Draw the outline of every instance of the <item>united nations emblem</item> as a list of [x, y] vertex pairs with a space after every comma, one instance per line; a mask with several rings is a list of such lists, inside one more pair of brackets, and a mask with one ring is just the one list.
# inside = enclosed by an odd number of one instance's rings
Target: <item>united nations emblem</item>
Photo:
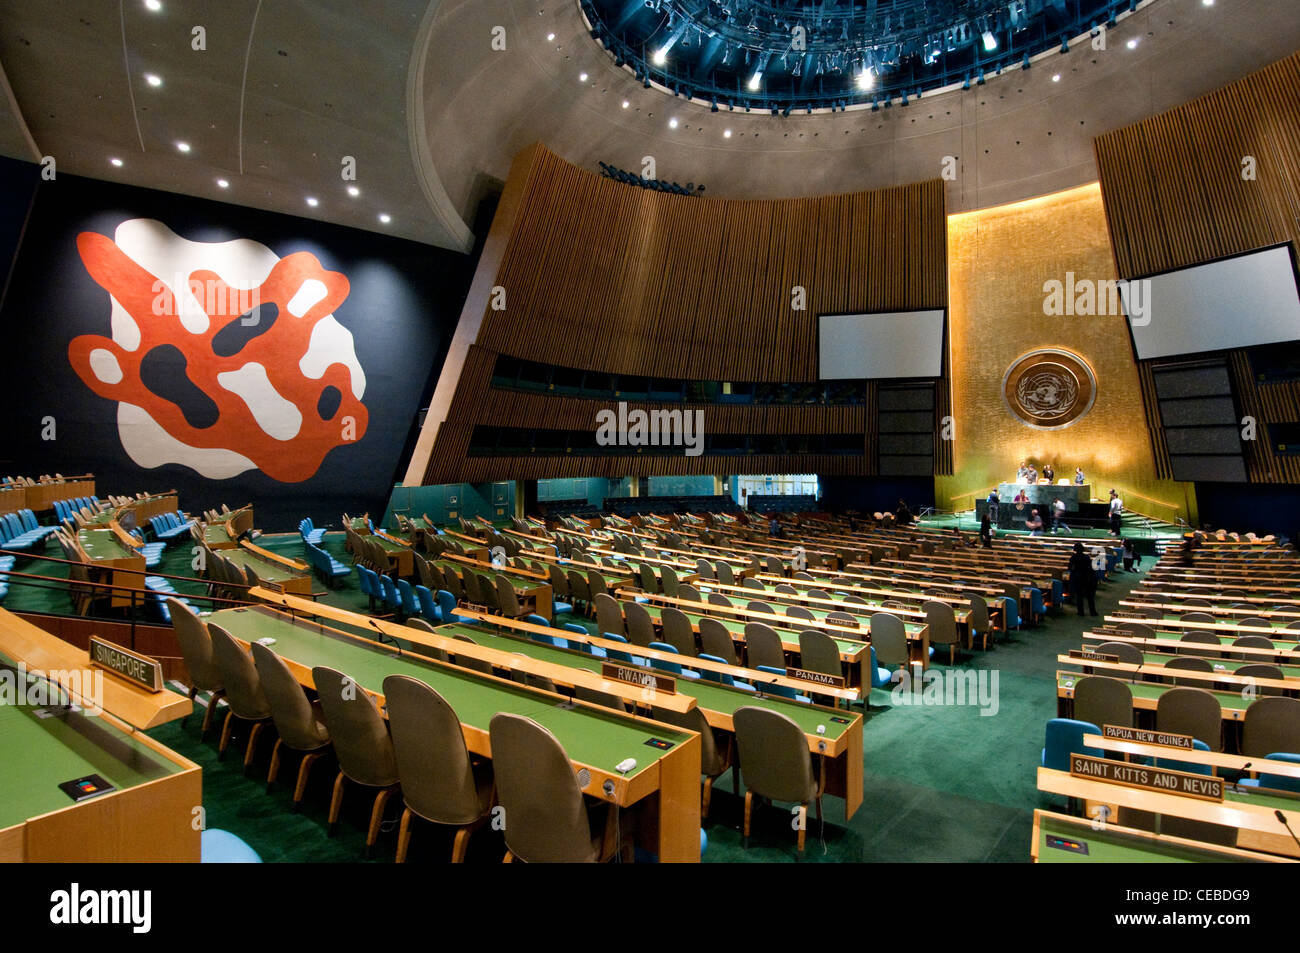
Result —
[[1003, 379], [1002, 396], [1009, 410], [1024, 423], [1037, 429], [1058, 429], [1068, 426], [1090, 411], [1096, 395], [1096, 381], [1092, 370], [1082, 359], [1071, 353], [1055, 349], [1041, 349], [1022, 356], [1009, 367]]

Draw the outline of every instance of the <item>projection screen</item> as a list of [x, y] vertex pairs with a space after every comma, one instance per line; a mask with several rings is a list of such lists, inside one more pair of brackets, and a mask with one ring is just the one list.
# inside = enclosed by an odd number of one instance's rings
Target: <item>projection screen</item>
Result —
[[944, 320], [944, 310], [840, 315], [821, 315], [819, 321], [819, 373], [822, 380], [936, 377], [941, 375]]
[[1264, 345], [1300, 339], [1300, 299], [1293, 264], [1286, 245], [1238, 257], [1183, 269], [1132, 282], [1120, 282], [1120, 290], [1138, 356], [1142, 360]]

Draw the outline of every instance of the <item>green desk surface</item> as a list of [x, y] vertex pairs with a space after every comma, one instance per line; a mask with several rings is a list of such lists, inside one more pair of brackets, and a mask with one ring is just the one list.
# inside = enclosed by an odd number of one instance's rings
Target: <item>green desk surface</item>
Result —
[[401, 542], [382, 536], [372, 533], [371, 538], [378, 542], [386, 551], [397, 551], [408, 550], [412, 547]]
[[[1280, 650], [1295, 651], [1298, 646], [1298, 640], [1273, 637], [1274, 647]], [[1158, 640], [1165, 640], [1177, 643], [1181, 638], [1183, 633], [1164, 630], [1154, 629], [1155, 635]], [[1221, 645], [1230, 646], [1237, 636], [1231, 635], [1220, 635], [1216, 633], [1209, 633], [1218, 635], [1219, 640]], [[1136, 619], [1123, 620], [1140, 623], [1144, 620]]]
[[220, 551], [220, 554], [241, 567], [250, 566], [259, 578], [274, 581], [297, 578], [308, 574], [304, 572], [299, 572], [275, 562], [264, 559], [242, 548], [237, 547], [232, 549]]
[[[1284, 629], [1288, 623], [1295, 621], [1294, 619], [1269, 619], [1264, 622], [1273, 628]], [[1166, 613], [1160, 621], [1167, 623], [1179, 623], [1181, 614]], [[1215, 622], [1221, 624], [1240, 624], [1241, 618], [1223, 617], [1216, 617]], [[1186, 613], [1206, 611], [1195, 607], [1188, 607]], [[1261, 627], [1257, 621], [1251, 627]], [[1140, 619], [1135, 619], [1131, 621], [1145, 621]], [[1297, 638], [1293, 634], [1290, 638]]]
[[[1170, 843], [1109, 830], [1092, 830], [1089, 823], [1069, 823], [1053, 818], [1042, 817], [1039, 824], [1037, 854], [1039, 863], [1223, 863], [1240, 862], [1242, 858], [1227, 855], [1210, 847], [1197, 848], [1190, 845]], [[1049, 835], [1087, 846], [1088, 854], [1046, 845]]]
[[[74, 801], [59, 788], [59, 784], [96, 773], [121, 790], [182, 771], [180, 767], [101, 718], [65, 711], [47, 718], [39, 718], [32, 707], [6, 704], [0, 706], [0, 787], [0, 829], [26, 822], [30, 818], [74, 805]], [[5, 666], [8, 678], [13, 677], [13, 668]]]
[[78, 534], [78, 540], [86, 555], [93, 560], [101, 560], [131, 558], [143, 558], [137, 551], [123, 544], [112, 530], [107, 528], [92, 530], [81, 529]]
[[[702, 618], [709, 617], [721, 622], [730, 633], [743, 639], [745, 627], [748, 620], [744, 621], [721, 617], [706, 616], [706, 614], [682, 610], [693, 626], [697, 627]], [[863, 641], [846, 641], [836, 638], [834, 640], [841, 654], [847, 654], [854, 659], [869, 650], [869, 646], [863, 644]], [[655, 623], [662, 623], [662, 607], [650, 604], [642, 604]], [[797, 637], [791, 638], [789, 634], [778, 633], [784, 643], [798, 643]], [[799, 620], [790, 620], [792, 624]]]
[[485, 576], [493, 580], [498, 576], [503, 576], [518, 590], [526, 590], [537, 586], [550, 585], [549, 580], [535, 579], [528, 577], [522, 577], [507, 573], [499, 572], [490, 568], [479, 566], [472, 566], [452, 560], [434, 560], [431, 562], [443, 569], [452, 569], [460, 575], [461, 570], [468, 568], [478, 575]]
[[[1230, 659], [1207, 659], [1216, 671], [1222, 671], [1226, 673], [1233, 673], [1241, 666], [1260, 663], [1256, 661], [1246, 661]], [[1144, 664], [1150, 664], [1163, 665], [1176, 658], [1186, 658], [1186, 655], [1151, 653], [1143, 653]], [[1284, 677], [1300, 679], [1300, 666], [1279, 665]]]
[[[1158, 699], [1164, 692], [1176, 687], [1175, 685], [1146, 682], [1126, 682], [1133, 697], [1151, 700]], [[1222, 692], [1211, 692], [1219, 702], [1221, 709], [1239, 711], [1248, 707], [1240, 692]], [[1073, 689], [1081, 678], [1088, 677], [1080, 674], [1063, 673], [1058, 675], [1058, 687]]]
[[[678, 693], [693, 697], [700, 708], [731, 715], [738, 707], [753, 706], [774, 710], [791, 717], [807, 734], [815, 735], [818, 725], [826, 725], [825, 737], [833, 741], [842, 735], [847, 726], [829, 720], [830, 713], [801, 703], [777, 698], [759, 697], [753, 693], [701, 680], [677, 678]], [[600, 673], [602, 660], [578, 651], [555, 648], [525, 639], [493, 632], [475, 625], [451, 624], [438, 627], [438, 634], [450, 637], [461, 635], [471, 638], [480, 645], [521, 654], [549, 663]], [[635, 655], [635, 646], [631, 646], [629, 654]], [[835, 715], [852, 718], [849, 713]], [[563, 634], [557, 630], [557, 636], [563, 638]], [[689, 659], [683, 659], [683, 663], [689, 665]]]
[[301, 620], [293, 620], [264, 608], [221, 609], [206, 621], [220, 625], [237, 638], [250, 642], [267, 636], [277, 639], [271, 650], [304, 665], [327, 665], [345, 673], [367, 690], [382, 694], [383, 679], [390, 674], [408, 675], [433, 687], [453, 707], [462, 723], [487, 731], [492, 715], [505, 711], [530, 718], [552, 731], [573, 761], [617, 775], [615, 766], [627, 758], [635, 758], [639, 765], [627, 777], [638, 775], [662, 756], [646, 742], [654, 736], [680, 744], [688, 736], [665, 727], [650, 732], [644, 724], [588, 708], [562, 708], [551, 699], [528, 689], [490, 681], [476, 675], [393, 653], [324, 631], [321, 627]]

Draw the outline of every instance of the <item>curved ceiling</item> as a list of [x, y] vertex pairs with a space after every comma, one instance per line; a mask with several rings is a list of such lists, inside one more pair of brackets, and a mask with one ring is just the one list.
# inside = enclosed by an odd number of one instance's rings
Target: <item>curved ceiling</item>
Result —
[[[641, 174], [646, 157], [654, 159], [654, 178], [706, 184], [708, 196], [745, 197], [807, 196], [885, 187], [938, 177], [951, 169], [946, 204], [954, 212], [1017, 201], [1096, 180], [1092, 137], [1153, 115], [1225, 85], [1300, 47], [1300, 19], [1292, 0], [1152, 0], [1121, 16], [1101, 41], [1071, 39], [1068, 53], [1044, 53], [1027, 69], [1008, 69], [967, 90], [957, 88], [875, 110], [868, 105], [810, 115], [719, 110], [643, 86], [629, 67], [619, 68], [593, 36], [576, 0], [444, 0], [435, 17], [422, 83], [429, 157], [460, 216], [469, 221], [487, 180], [505, 180], [513, 155], [538, 140], [562, 157], [595, 171], [601, 161]], [[501, 29], [506, 49], [493, 49], [492, 29]]]
[[[57, 171], [164, 190], [336, 223], [464, 251], [473, 243], [469, 230], [447, 200], [431, 163], [422, 160], [424, 134], [413, 121], [420, 84], [412, 81], [427, 50], [437, 0], [387, 0], [360, 5], [351, 0], [64, 0], [56, 3], [0, 0], [0, 62], [9, 83], [0, 96], [0, 154], [32, 161], [53, 156]], [[355, 159], [356, 179], [343, 178], [345, 156]]]

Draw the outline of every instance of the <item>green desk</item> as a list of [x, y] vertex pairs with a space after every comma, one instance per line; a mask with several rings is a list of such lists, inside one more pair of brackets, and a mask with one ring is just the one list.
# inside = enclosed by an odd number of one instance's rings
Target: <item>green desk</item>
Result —
[[1281, 858], [1108, 824], [1103, 830], [1094, 830], [1090, 821], [1035, 809], [1031, 853], [1034, 863], [1199, 863], [1288, 862]]
[[[78, 544], [88, 559], [89, 581], [111, 585], [124, 590], [146, 590], [144, 584], [146, 564], [141, 552], [123, 542], [114, 528], [106, 527], [100, 528], [83, 528], [78, 531]], [[113, 607], [124, 607], [133, 605], [139, 599], [130, 592], [114, 590], [100, 591], [92, 594], [92, 598], [109, 598]]]
[[[502, 711], [532, 718], [555, 735], [573, 762], [588, 769], [591, 779], [583, 789], [590, 796], [626, 807], [643, 801], [657, 822], [656, 850], [662, 860], [698, 860], [700, 811], [700, 741], [696, 734], [584, 704], [571, 705], [552, 694], [406, 654], [261, 607], [220, 610], [206, 621], [221, 626], [245, 644], [268, 636], [276, 640], [271, 649], [286, 660], [303, 685], [314, 688], [309, 669], [320, 664], [333, 667], [353, 678], [362, 688], [382, 699], [382, 681], [389, 674], [409, 675], [433, 687], [459, 715], [469, 750], [485, 757], [492, 756], [487, 732], [492, 715]], [[628, 757], [637, 759], [637, 767], [623, 776], [614, 767]], [[670, 741], [674, 746], [662, 752], [647, 743], [652, 737]], [[612, 796], [602, 790], [606, 780], [612, 783]]]
[[311, 596], [313, 579], [309, 571], [298, 571], [277, 561], [262, 556], [248, 550], [242, 545], [234, 549], [222, 550], [220, 554], [241, 569], [251, 568], [260, 580], [274, 583], [282, 587], [284, 591], [307, 596]]
[[[0, 793], [0, 861], [69, 862], [124, 861], [199, 861], [199, 831], [191, 829], [192, 808], [201, 804], [200, 769], [105, 713], [97, 716], [61, 709], [42, 719], [31, 706], [0, 704]], [[96, 773], [117, 790], [76, 803], [58, 785]], [[0, 665], [12, 678], [15, 668], [6, 662]]]
[[[1135, 710], [1156, 711], [1160, 696], [1166, 691], [1179, 686], [1147, 682], [1135, 682], [1119, 679], [1127, 684], [1133, 696], [1133, 706]], [[1073, 718], [1074, 685], [1082, 678], [1087, 677], [1081, 673], [1057, 671], [1058, 717]], [[1223, 721], [1243, 721], [1248, 704], [1239, 692], [1226, 692], [1210, 691], [1221, 706]], [[1086, 660], [1074, 660], [1086, 665]]]

